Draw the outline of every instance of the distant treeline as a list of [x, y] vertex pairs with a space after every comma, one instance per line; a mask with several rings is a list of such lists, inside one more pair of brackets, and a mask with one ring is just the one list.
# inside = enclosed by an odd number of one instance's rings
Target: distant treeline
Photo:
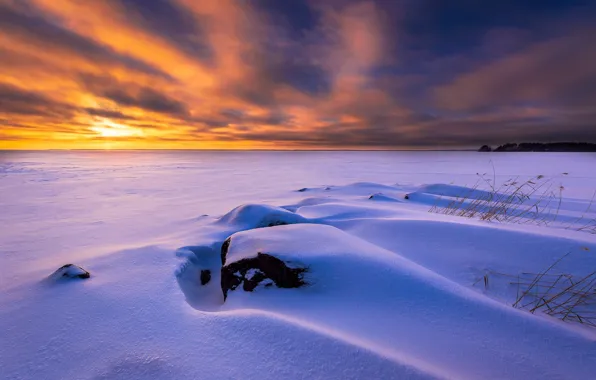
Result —
[[509, 143], [499, 146], [493, 150], [489, 145], [484, 145], [478, 150], [481, 152], [554, 152], [596, 152], [596, 143], [574, 142], [559, 142], [557, 143]]

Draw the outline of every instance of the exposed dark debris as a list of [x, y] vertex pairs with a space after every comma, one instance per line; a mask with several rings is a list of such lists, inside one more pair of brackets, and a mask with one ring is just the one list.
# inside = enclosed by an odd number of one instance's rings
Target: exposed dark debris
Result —
[[288, 223], [283, 221], [275, 221], [270, 223], [266, 226], [269, 227], [270, 227], [282, 225], [288, 225]]
[[201, 270], [200, 275], [200, 277], [201, 285], [205, 285], [209, 283], [211, 279], [211, 271], [207, 269], [208, 270]]
[[[287, 266], [285, 262], [271, 255], [259, 252], [256, 257], [242, 259], [223, 267], [221, 271], [221, 285], [224, 296], [226, 299], [228, 291], [237, 289], [242, 284], [243, 291], [253, 291], [263, 280], [270, 279], [278, 288], [297, 288], [306, 285], [303, 276], [308, 268], [291, 268]], [[272, 286], [271, 282], [265, 286]]]
[[71, 278], [86, 279], [90, 278], [90, 273], [81, 267], [74, 264], [67, 264], [64, 265], [54, 272], [54, 277], [57, 273], [61, 278]]
[[227, 238], [222, 245], [221, 250], [221, 258], [222, 266], [225, 265], [226, 258], [231, 241], [231, 236]]

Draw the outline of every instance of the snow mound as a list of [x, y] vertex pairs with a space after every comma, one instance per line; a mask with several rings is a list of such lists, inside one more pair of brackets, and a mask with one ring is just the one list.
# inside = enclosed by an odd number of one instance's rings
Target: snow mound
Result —
[[203, 246], [198, 247], [186, 247], [178, 249], [176, 253], [178, 257], [186, 259], [178, 268], [175, 273], [178, 284], [183, 292], [188, 303], [196, 309], [205, 310], [210, 310], [219, 306], [223, 303], [223, 297], [220, 285], [220, 273], [221, 265], [219, 252], [211, 247]]
[[378, 218], [394, 216], [397, 211], [388, 207], [393, 203], [397, 204], [397, 202], [382, 202], [380, 205], [376, 205], [376, 202], [367, 202], [366, 204], [358, 203], [347, 204], [344, 202], [332, 202], [323, 204], [308, 206], [301, 206], [296, 212], [309, 218], [310, 222], [325, 223], [335, 220], [344, 219]]
[[342, 188], [346, 189], [348, 188], [361, 189], [379, 189], [392, 190], [396, 190], [398, 189], [394, 186], [370, 182], [357, 182], [350, 185], [345, 186]]
[[268, 227], [279, 225], [303, 223], [308, 223], [307, 219], [286, 209], [260, 204], [248, 204], [237, 207], [227, 214], [220, 218], [220, 222], [236, 226], [240, 228], [245, 229]]
[[[226, 263], [252, 257], [258, 252], [272, 254], [288, 262], [297, 261], [302, 262], [311, 258], [330, 257], [346, 257], [351, 254], [359, 255], [364, 254], [358, 250], [358, 245], [367, 243], [346, 233], [334, 227], [326, 225], [307, 224], [303, 225], [280, 226], [265, 230], [257, 229], [239, 232], [231, 236], [231, 242], [226, 254]], [[377, 260], [377, 255], [366, 255]], [[396, 255], [389, 253], [392, 257]]]
[[328, 196], [326, 197], [313, 197], [305, 198], [294, 204], [282, 206], [282, 208], [292, 212], [296, 212], [300, 207], [307, 206], [311, 206], [334, 202], [338, 202], [341, 200], [338, 198], [333, 198]]
[[450, 204], [454, 199], [458, 200], [462, 200], [461, 202], [466, 204], [475, 200], [482, 200], [486, 201], [503, 197], [503, 194], [461, 186], [450, 185], [446, 184], [432, 184], [422, 186], [407, 194], [406, 199], [422, 203], [444, 207]]
[[502, 194], [496, 194], [492, 192], [478, 189], [471, 188], [463, 186], [450, 185], [446, 184], [431, 184], [420, 187], [415, 193], [423, 193], [436, 195], [446, 197], [464, 197], [470, 199], [491, 199], [496, 196], [500, 196]]
[[[587, 358], [596, 356], [593, 340], [553, 321], [537, 317], [494, 301], [470, 289], [459, 285], [393, 252], [383, 249], [332, 226], [315, 224], [302, 224], [244, 231], [232, 235], [225, 263], [237, 262], [263, 253], [275, 257], [296, 268], [308, 268], [304, 275], [306, 286], [294, 289], [283, 289], [272, 287], [257, 287], [251, 292], [231, 291], [221, 310], [257, 310], [276, 314], [321, 331], [330, 331], [348, 340], [366, 337], [361, 347], [374, 351], [378, 350], [398, 356], [407, 351], [407, 362], [432, 373], [443, 373], [446, 377], [463, 378], [514, 378], [566, 376], [577, 379], [587, 375], [595, 367], [585, 365]], [[566, 350], [548, 343], [552, 341], [566, 342]], [[537, 350], [541, 352], [540, 356], [531, 355]]]
[[362, 195], [378, 193], [390, 194], [402, 190], [400, 187], [376, 183], [368, 182], [357, 182], [347, 185], [330, 187], [329, 190], [331, 190], [333, 194], [352, 195]]

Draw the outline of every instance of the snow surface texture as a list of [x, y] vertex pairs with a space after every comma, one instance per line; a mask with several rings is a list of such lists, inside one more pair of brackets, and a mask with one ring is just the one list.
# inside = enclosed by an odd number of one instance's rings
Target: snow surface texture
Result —
[[[596, 184], [594, 154], [352, 152], [348, 153], [196, 153], [74, 152], [70, 153], [0, 153], [0, 268], [0, 379], [394, 379], [443, 378], [466, 379], [590, 379], [596, 371], [596, 330], [510, 307], [517, 292], [500, 273], [540, 272], [567, 253], [558, 270], [580, 276], [596, 268], [596, 235], [553, 225], [495, 223], [427, 212], [433, 204], [466, 191], [476, 180], [476, 173], [491, 172], [494, 163], [497, 181], [541, 175], [561, 181], [566, 190], [559, 211], [565, 223], [587, 210]], [[221, 245], [231, 235], [227, 262], [266, 253], [307, 268], [305, 287], [294, 289], [259, 286], [252, 292], [232, 290], [224, 303], [220, 285]], [[89, 279], [48, 284], [44, 279], [59, 267], [72, 261], [93, 274]], [[477, 282], [491, 272], [489, 287]]]

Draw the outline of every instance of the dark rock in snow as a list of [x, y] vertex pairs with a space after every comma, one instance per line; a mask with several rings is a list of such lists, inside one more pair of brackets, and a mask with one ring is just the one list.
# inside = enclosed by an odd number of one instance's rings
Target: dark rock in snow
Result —
[[200, 277], [201, 285], [205, 285], [208, 284], [211, 279], [211, 271], [207, 269], [208, 270], [201, 270], [200, 275]]
[[296, 191], [300, 192], [304, 192], [308, 190], [308, 188], [302, 188]]
[[[256, 257], [242, 259], [231, 263], [223, 267], [221, 271], [221, 286], [225, 299], [229, 291], [237, 289], [241, 284], [244, 291], [253, 291], [263, 280], [271, 280], [273, 284], [280, 288], [297, 288], [306, 285], [303, 276], [307, 269], [305, 268], [291, 268], [283, 261], [271, 255], [259, 252]], [[264, 286], [272, 286], [270, 282]]]
[[225, 265], [226, 258], [227, 254], [231, 241], [231, 236], [227, 238], [222, 245], [221, 250], [221, 260], [222, 266]]
[[63, 279], [86, 279], [90, 278], [90, 273], [84, 269], [76, 265], [72, 264], [66, 264], [54, 272], [50, 277], [51, 278], [56, 280]]
[[253, 276], [247, 275], [243, 283], [243, 290], [252, 292], [261, 282], [267, 278], [263, 273], [258, 271], [253, 271], [255, 272], [251, 275]]
[[369, 196], [368, 199], [370, 200], [382, 202], [401, 202], [401, 200], [398, 200], [398, 199], [391, 196], [386, 195], [382, 193], [377, 193]]
[[404, 199], [409, 200], [410, 199], [409, 194], [406, 194], [404, 197]]
[[288, 225], [288, 223], [284, 221], [273, 221], [275, 222], [271, 222], [266, 226], [271, 227], [282, 225]]

